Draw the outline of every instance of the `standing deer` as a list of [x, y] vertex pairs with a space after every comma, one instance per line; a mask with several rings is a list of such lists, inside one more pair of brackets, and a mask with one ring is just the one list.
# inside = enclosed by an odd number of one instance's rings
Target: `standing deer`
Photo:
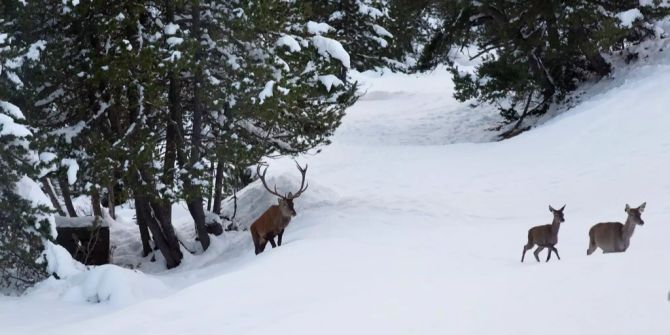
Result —
[[[279, 194], [275, 184], [274, 191], [268, 187], [265, 179], [265, 175], [267, 171], [267, 166], [261, 175], [260, 170], [260, 166], [257, 167], [257, 174], [266, 190], [272, 194], [278, 197], [278, 204], [272, 206], [263, 213], [250, 227], [251, 233], [255, 248], [256, 255], [264, 251], [268, 241], [274, 249], [277, 245], [281, 246], [283, 233], [293, 217], [297, 214], [294, 208], [293, 200], [299, 197], [308, 187], [305, 183], [305, 177], [308, 165], [303, 169], [296, 161], [296, 165], [301, 174], [302, 178], [301, 184], [299, 190], [294, 194], [290, 192], [286, 195]], [[277, 244], [275, 244], [274, 237], [278, 236]]]
[[619, 222], [609, 222], [599, 223], [593, 226], [589, 231], [589, 236], [590, 240], [587, 255], [591, 255], [599, 246], [603, 251], [603, 253], [622, 252], [626, 251], [628, 247], [636, 225], [643, 225], [644, 221], [642, 220], [641, 215], [645, 208], [646, 202], [635, 208], [631, 208], [627, 203], [624, 210], [628, 215], [625, 225]]
[[556, 248], [555, 245], [558, 241], [557, 237], [561, 223], [565, 221], [563, 211], [565, 208], [565, 204], [561, 209], [556, 210], [549, 206], [549, 210], [553, 213], [553, 220], [551, 224], [536, 226], [528, 230], [528, 242], [523, 248], [521, 261], [523, 263], [526, 251], [532, 249], [534, 245], [538, 246], [534, 253], [536, 260], [540, 263], [539, 254], [545, 247], [549, 249], [548, 255], [546, 261], [549, 262], [553, 250], [560, 261], [560, 257]]

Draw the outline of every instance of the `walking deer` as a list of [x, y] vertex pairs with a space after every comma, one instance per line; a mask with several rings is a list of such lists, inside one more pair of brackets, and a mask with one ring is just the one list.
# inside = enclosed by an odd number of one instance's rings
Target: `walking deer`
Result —
[[605, 222], [594, 225], [589, 231], [589, 238], [590, 240], [587, 255], [591, 255], [598, 247], [602, 249], [604, 253], [621, 252], [625, 252], [629, 246], [631, 238], [635, 229], [636, 225], [643, 225], [644, 221], [642, 220], [641, 215], [646, 206], [646, 201], [637, 208], [631, 208], [627, 203], [624, 210], [628, 215], [625, 225], [619, 222]]
[[[274, 190], [270, 189], [267, 184], [265, 178], [267, 166], [261, 175], [260, 170], [260, 166], [257, 167], [257, 174], [266, 190], [272, 194], [278, 197], [278, 204], [272, 206], [268, 209], [250, 226], [250, 230], [255, 248], [256, 256], [263, 251], [269, 241], [272, 247], [281, 246], [284, 231], [290, 222], [292, 217], [296, 216], [293, 200], [299, 197], [308, 187], [305, 183], [305, 177], [308, 166], [306, 164], [304, 170], [296, 161], [296, 165], [301, 174], [302, 178], [301, 184], [299, 190], [294, 194], [290, 192], [286, 195], [279, 194], [275, 185]], [[274, 237], [278, 236], [277, 244], [275, 244]]]
[[552, 251], [556, 254], [556, 256], [560, 261], [560, 257], [556, 248], [555, 247], [558, 241], [558, 234], [561, 223], [565, 221], [563, 211], [565, 208], [565, 204], [561, 209], [557, 210], [549, 206], [549, 210], [553, 215], [553, 220], [551, 224], [536, 226], [528, 230], [528, 241], [526, 245], [524, 245], [521, 261], [522, 263], [524, 260], [525, 254], [528, 250], [532, 249], [534, 245], [538, 246], [534, 253], [536, 260], [540, 263], [539, 254], [545, 247], [549, 249], [548, 255], [546, 261], [548, 262], [550, 259]]

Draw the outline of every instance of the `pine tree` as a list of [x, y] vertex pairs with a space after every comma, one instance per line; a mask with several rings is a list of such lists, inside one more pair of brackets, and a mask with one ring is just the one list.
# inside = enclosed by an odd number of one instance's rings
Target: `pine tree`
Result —
[[[26, 44], [16, 36], [17, 28], [16, 22], [9, 16], [3, 14], [0, 18], [0, 70], [0, 292], [19, 292], [47, 276], [45, 262], [42, 256], [45, 241], [52, 238], [51, 225], [45, 215], [50, 213], [48, 208], [35, 204], [34, 199], [29, 198], [25, 188], [34, 185], [30, 178], [38, 174], [34, 167], [37, 159], [35, 154], [29, 147], [32, 135], [25, 123], [24, 115], [18, 107], [6, 100], [17, 97], [16, 91], [24, 86], [16, 70], [25, 63], [36, 61], [39, 56], [40, 44]], [[0, 3], [0, 13], [13, 13], [6, 3]]]
[[[568, 1], [542, 0], [519, 2], [490, 0], [484, 1], [459, 0], [443, 3], [441, 9], [442, 25], [424, 49], [418, 68], [424, 70], [433, 68], [439, 64], [448, 64], [453, 75], [456, 88], [456, 98], [462, 101], [472, 99], [497, 105], [502, 116], [510, 122], [516, 121], [515, 128], [521, 124], [526, 116], [544, 113], [552, 103], [559, 102], [581, 82], [589, 78], [606, 76], [611, 70], [611, 65], [603, 58], [602, 53], [618, 48], [625, 39], [630, 38], [631, 28], [621, 26], [616, 14], [623, 10], [638, 7], [638, 2], [572, 0]], [[473, 46], [478, 50], [472, 58], [481, 57], [481, 63], [474, 73], [463, 73], [451, 58], [455, 48], [469, 48]]]

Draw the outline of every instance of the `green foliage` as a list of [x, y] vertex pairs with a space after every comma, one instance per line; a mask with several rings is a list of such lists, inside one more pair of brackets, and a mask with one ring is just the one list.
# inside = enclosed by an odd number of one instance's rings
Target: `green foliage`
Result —
[[[442, 3], [438, 15], [442, 20], [442, 27], [425, 47], [418, 65], [419, 70], [431, 69], [440, 64], [447, 64], [454, 75], [456, 90], [455, 96], [462, 101], [473, 99], [497, 105], [503, 116], [510, 121], [522, 118], [528, 113], [543, 113], [551, 103], [560, 101], [582, 81], [607, 75], [612, 68], [601, 55], [622, 47], [623, 41], [636, 41], [649, 35], [642, 34], [639, 28], [643, 25], [638, 22], [631, 28], [620, 26], [616, 13], [640, 6], [637, 1], [589, 1], [581, 0], [559, 1], [555, 0], [505, 1], [491, 0], [479, 1], [457, 0]], [[473, 58], [480, 57], [481, 63], [473, 73], [462, 73], [453, 58], [456, 50], [475, 49]], [[528, 98], [531, 103], [529, 111], [525, 108]]]

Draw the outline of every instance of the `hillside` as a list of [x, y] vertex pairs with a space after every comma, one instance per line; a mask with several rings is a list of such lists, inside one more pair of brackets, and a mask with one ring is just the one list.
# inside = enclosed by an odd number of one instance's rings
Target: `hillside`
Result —
[[[670, 52], [655, 52], [668, 45], [652, 45], [651, 56], [615, 71], [612, 76], [586, 88], [578, 105], [530, 131], [504, 142], [489, 142], [494, 135], [484, 130], [498, 118], [494, 111], [474, 111], [453, 100], [448, 76], [443, 70], [420, 76], [362, 74], [368, 93], [350, 109], [332, 143], [318, 155], [299, 158], [309, 164], [309, 191], [297, 201], [298, 215], [287, 229], [283, 246], [256, 257], [247, 232], [225, 234], [202, 256], [191, 256], [180, 269], [148, 275], [107, 266], [63, 283], [47, 282], [44, 287], [24, 298], [0, 297], [0, 322], [4, 334], [77, 334], [88, 330], [100, 334], [208, 334], [427, 334], [669, 334], [670, 326], [668, 293], [670, 289], [670, 176], [670, 135]], [[602, 221], [624, 221], [624, 205], [637, 206], [646, 200], [645, 225], [637, 228], [627, 253], [586, 255], [589, 226]], [[519, 262], [528, 227], [552, 221], [547, 206], [565, 205], [566, 222], [561, 226], [558, 248], [562, 259], [538, 264], [529, 253], [524, 264]], [[296, 186], [298, 175], [291, 160], [272, 161], [269, 174], [280, 177], [280, 186]], [[90, 291], [106, 303], [90, 304]]]

